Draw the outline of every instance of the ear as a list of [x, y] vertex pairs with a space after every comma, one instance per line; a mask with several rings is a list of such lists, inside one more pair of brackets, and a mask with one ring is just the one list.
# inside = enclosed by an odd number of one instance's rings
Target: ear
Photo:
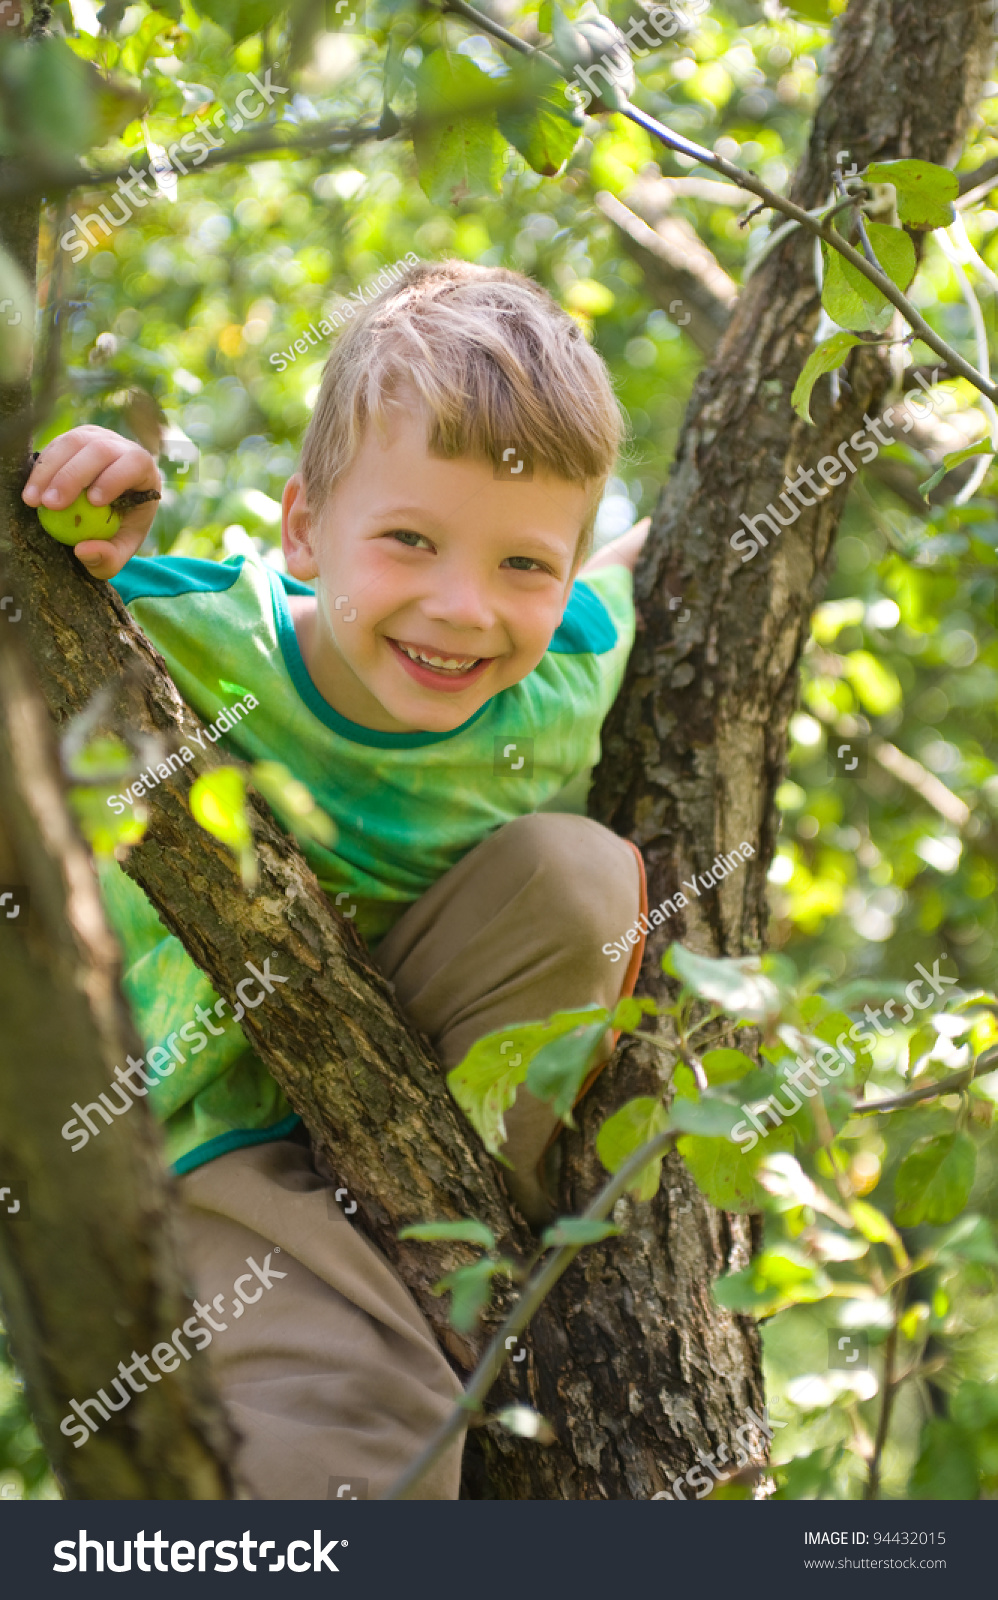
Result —
[[313, 551], [313, 522], [306, 500], [303, 478], [297, 473], [286, 483], [282, 498], [282, 548], [290, 575], [305, 583], [318, 576], [318, 567]]

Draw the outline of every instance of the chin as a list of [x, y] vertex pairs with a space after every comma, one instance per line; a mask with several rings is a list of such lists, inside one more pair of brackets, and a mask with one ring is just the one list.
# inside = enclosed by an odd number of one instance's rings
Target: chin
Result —
[[445, 733], [455, 730], [470, 719], [481, 707], [484, 701], [477, 700], [462, 707], [453, 705], [398, 708], [392, 711], [392, 715], [405, 725], [408, 731], [415, 731]]

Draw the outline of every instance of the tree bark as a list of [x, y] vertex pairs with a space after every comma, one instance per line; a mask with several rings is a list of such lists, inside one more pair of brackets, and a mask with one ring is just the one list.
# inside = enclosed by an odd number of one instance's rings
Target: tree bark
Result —
[[[118, 953], [102, 913], [89, 856], [67, 812], [47, 711], [32, 674], [24, 645], [33, 598], [8, 573], [9, 528], [20, 491], [33, 406], [28, 376], [0, 386], [0, 431], [8, 446], [0, 462], [0, 593], [8, 602], [0, 611], [0, 879], [7, 898], [0, 917], [0, 1301], [43, 1446], [68, 1498], [217, 1499], [232, 1497], [231, 1432], [203, 1362], [192, 1361], [146, 1385], [83, 1443], [59, 1430], [73, 1398], [81, 1404], [112, 1384], [119, 1362], [149, 1355], [190, 1314], [174, 1225], [171, 1191], [159, 1154], [157, 1136], [144, 1106], [134, 1111], [112, 1139], [93, 1142], [77, 1156], [58, 1132], [76, 1098], [87, 1105], [109, 1086], [113, 1064], [142, 1051], [118, 987]], [[34, 283], [39, 206], [22, 201], [5, 207], [0, 239], [29, 284]]]
[[51, 1463], [69, 1498], [230, 1499], [235, 1488], [227, 1466], [232, 1436], [202, 1360], [178, 1361], [177, 1371], [152, 1381], [116, 1414], [87, 1411], [99, 1430], [88, 1439], [59, 1431], [64, 1415], [79, 1427], [69, 1405], [111, 1388], [119, 1364], [150, 1353], [192, 1314], [171, 1213], [172, 1199], [152, 1121], [143, 1106], [77, 1155], [58, 1133], [75, 1100], [87, 1105], [109, 1086], [113, 1064], [142, 1051], [117, 986], [118, 954], [102, 914], [90, 861], [66, 809], [46, 711], [13, 628], [0, 628], [0, 877], [18, 900], [7, 902], [0, 929], [0, 1179], [7, 1192], [0, 1206], [0, 1289], [15, 1356], [26, 1380], [34, 1418]]
[[[664, 996], [661, 951], [675, 938], [704, 953], [729, 955], [762, 950], [768, 916], [765, 883], [776, 837], [775, 789], [785, 770], [788, 719], [795, 703], [799, 658], [831, 564], [834, 535], [848, 487], [833, 491], [745, 565], [729, 544], [743, 510], [752, 514], [780, 496], [785, 476], [833, 452], [876, 410], [888, 382], [886, 364], [870, 349], [856, 352], [838, 405], [829, 404], [827, 382], [811, 403], [817, 426], [802, 424], [790, 408], [790, 393], [812, 345], [820, 305], [813, 275], [813, 241], [797, 231], [750, 278], [711, 362], [698, 379], [635, 585], [640, 621], [626, 681], [604, 729], [604, 753], [589, 806], [593, 815], [640, 846], [648, 869], [650, 905], [656, 905], [717, 856], [747, 839], [756, 856], [650, 936], [639, 992]], [[693, 1464], [697, 1449], [733, 1460], [735, 1431], [763, 1401], [756, 1325], [713, 1305], [708, 1284], [721, 1273], [745, 1266], [751, 1243], [750, 1218], [721, 1215], [704, 1202], [675, 1152], [666, 1159], [660, 1193], [650, 1205], [617, 1204], [625, 1235], [586, 1252], [566, 1275], [531, 1334], [530, 1396], [571, 1449], [539, 1452], [533, 1472], [499, 1435], [475, 1436], [493, 1492], [503, 1497], [647, 1498]], [[950, 165], [958, 155], [986, 73], [992, 45], [983, 8], [952, 9], [946, 0], [853, 0], [840, 25], [806, 156], [793, 182], [793, 199], [810, 208], [826, 199], [840, 149], [859, 163], [908, 155]], [[580, 1131], [566, 1138], [562, 1210], [578, 1208], [600, 1181], [593, 1143], [601, 1121], [629, 1097], [660, 1092], [660, 1072], [646, 1046], [634, 1042], [600, 1078], [577, 1116]]]
[[[594, 795], [594, 812], [644, 849], [654, 902], [721, 850], [749, 839], [758, 856], [669, 931], [698, 948], [727, 953], [761, 948], [765, 924], [765, 873], [774, 843], [773, 791], [779, 779], [807, 617], [823, 583], [843, 493], [823, 501], [744, 571], [727, 543], [742, 508], [754, 510], [779, 491], [789, 459], [811, 461], [852, 432], [883, 391], [885, 372], [872, 351], [854, 360], [851, 394], [809, 434], [789, 413], [789, 394], [809, 347], [818, 311], [808, 245], [792, 237], [753, 279], [694, 398], [638, 583], [640, 630], [625, 688], [607, 726], [606, 754]], [[407, 1282], [456, 1364], [467, 1368], [482, 1340], [454, 1336], [429, 1288], [440, 1272], [469, 1258], [465, 1247], [400, 1245], [397, 1227], [420, 1217], [474, 1215], [489, 1223], [513, 1255], [529, 1248], [528, 1235], [507, 1206], [495, 1168], [456, 1110], [424, 1042], [408, 1026], [353, 930], [332, 911], [296, 847], [257, 803], [253, 822], [261, 863], [260, 887], [247, 897], [228, 853], [196, 828], [184, 802], [192, 772], [186, 768], [152, 797], [149, 832], [126, 867], [222, 993], [232, 993], [247, 961], [268, 958], [289, 983], [242, 1022], [246, 1035], [306, 1121], [322, 1159], [341, 1176], [360, 1205], [357, 1220]], [[762, 1404], [755, 1325], [715, 1308], [707, 1286], [720, 1271], [745, 1264], [752, 1242], [749, 1220], [712, 1212], [673, 1160], [657, 1201], [642, 1207], [619, 1203], [629, 1234], [585, 1253], [531, 1326], [528, 1361], [506, 1371], [495, 1398], [530, 1398], [552, 1423], [558, 1442], [545, 1449], [481, 1428], [469, 1453], [468, 1494], [501, 1498], [644, 1498], [689, 1466], [692, 1451], [729, 1445], [747, 1407]], [[949, 13], [941, 0], [853, 0], [796, 194], [813, 205], [827, 188], [836, 150], [849, 145], [856, 160], [908, 153], [946, 161], [957, 149], [971, 102], [962, 75], [979, 87], [988, 43], [978, 12]], [[107, 683], [117, 726], [154, 731], [179, 742], [196, 720], [118, 601], [22, 515], [12, 538], [16, 580], [30, 600], [27, 635], [51, 713], [61, 723]], [[602, 1181], [591, 1147], [598, 1123], [620, 1100], [659, 1084], [644, 1046], [634, 1046], [607, 1072], [580, 1112], [580, 1133], [567, 1142], [563, 1199], [575, 1210]], [[657, 939], [644, 972], [647, 991], [661, 993]], [[669, 595], [681, 595], [691, 617], [675, 625]]]

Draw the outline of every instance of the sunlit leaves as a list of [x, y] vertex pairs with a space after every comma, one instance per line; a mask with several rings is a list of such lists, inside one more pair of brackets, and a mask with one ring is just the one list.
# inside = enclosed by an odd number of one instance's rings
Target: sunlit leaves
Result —
[[434, 1284], [432, 1292], [437, 1296], [449, 1291], [451, 1295], [450, 1318], [452, 1325], [458, 1332], [469, 1333], [474, 1329], [480, 1313], [488, 1303], [491, 1295], [493, 1278], [501, 1274], [509, 1275], [514, 1263], [503, 1258], [497, 1259], [487, 1256], [475, 1263], [455, 1269]]
[[513, 65], [507, 84], [514, 104], [501, 106], [498, 112], [498, 125], [501, 131], [532, 168], [543, 176], [552, 177], [560, 172], [578, 144], [582, 129], [582, 117], [572, 100], [567, 97], [565, 82], [540, 61], [521, 64], [517, 61]]
[[337, 830], [332, 820], [316, 803], [309, 789], [295, 777], [283, 763], [272, 761], [258, 761], [252, 767], [252, 780], [282, 823], [298, 838], [312, 841], [331, 849], [337, 837]]
[[923, 482], [919, 484], [919, 492], [927, 502], [930, 494], [942, 481], [949, 471], [968, 460], [984, 455], [992, 456], [995, 452], [991, 440], [987, 439], [946, 454], [938, 468]]
[[811, 423], [810, 398], [815, 385], [820, 377], [834, 371], [841, 366], [849, 350], [862, 342], [857, 335], [841, 330], [820, 343], [810, 354], [795, 385], [791, 398], [792, 407], [802, 419]]
[[872, 162], [862, 175], [868, 183], [891, 183], [895, 187], [899, 220], [905, 225], [915, 229], [934, 229], [950, 225], [955, 217], [953, 202], [959, 194], [959, 180], [954, 172], [937, 164], [914, 159]]
[[514, 1103], [518, 1086], [525, 1080], [530, 1062], [544, 1046], [577, 1028], [591, 1025], [595, 1016], [604, 1032], [610, 1013], [604, 1008], [586, 1008], [579, 1011], [559, 1013], [547, 1021], [512, 1026], [484, 1036], [475, 1043], [463, 1061], [447, 1074], [447, 1083], [455, 1099], [491, 1153], [497, 1156], [507, 1136], [504, 1115]]
[[[633, 1099], [620, 1108], [602, 1124], [596, 1142], [596, 1152], [604, 1167], [615, 1174], [633, 1154], [669, 1126], [669, 1119], [660, 1101], [653, 1097], [641, 1096]], [[660, 1181], [662, 1158], [661, 1153], [651, 1159], [631, 1183], [628, 1192], [638, 1201], [649, 1201], [657, 1193]]]
[[195, 780], [189, 793], [189, 807], [196, 821], [237, 855], [244, 885], [249, 890], [255, 886], [258, 872], [249, 822], [246, 800], [246, 779], [241, 769], [234, 766], [221, 766]]
[[789, 1306], [823, 1299], [831, 1292], [832, 1284], [827, 1272], [790, 1244], [762, 1251], [746, 1269], [719, 1277], [712, 1286], [715, 1299], [730, 1310], [750, 1313], [757, 1317], [770, 1316]]
[[760, 1023], [777, 1014], [780, 1008], [780, 996], [775, 984], [759, 971], [759, 962], [752, 957], [739, 960], [710, 958], [693, 953], [678, 943], [673, 943], [663, 957], [662, 969], [681, 980], [685, 987], [699, 998], [714, 1001], [738, 1021]]
[[466, 56], [440, 50], [427, 55], [415, 72], [418, 124], [414, 140], [420, 183], [428, 198], [439, 206], [455, 205], [466, 199], [497, 192], [506, 161], [506, 141], [498, 127], [494, 108], [495, 92], [492, 80]]
[[[882, 292], [839, 252], [823, 242], [821, 247], [824, 265], [822, 303], [829, 316], [842, 328], [860, 331], [885, 332], [894, 314], [895, 308]], [[901, 230], [883, 224], [867, 223], [867, 234], [881, 271], [903, 291], [912, 283], [917, 265], [914, 247], [910, 238]]]
[[606, 1221], [582, 1217], [563, 1217], [543, 1233], [541, 1242], [546, 1247], [580, 1247], [599, 1242], [622, 1233], [622, 1229]]
[[901, 1163], [895, 1181], [895, 1220], [899, 1227], [911, 1227], [921, 1223], [941, 1224], [952, 1221], [966, 1206], [974, 1180], [976, 1169], [976, 1150], [968, 1134], [954, 1132], [930, 1135], [917, 1141]]
[[478, 1244], [487, 1249], [494, 1248], [496, 1241], [492, 1230], [484, 1224], [474, 1219], [454, 1219], [408, 1225], [399, 1230], [398, 1237], [402, 1240], [413, 1240], [425, 1242], [442, 1241], [446, 1242], [455, 1241]]
[[569, 1126], [573, 1126], [571, 1111], [589, 1073], [606, 1032], [606, 1012], [594, 1022], [584, 1023], [542, 1046], [531, 1062], [526, 1076], [526, 1086], [537, 1098], [551, 1105], [553, 1111]]

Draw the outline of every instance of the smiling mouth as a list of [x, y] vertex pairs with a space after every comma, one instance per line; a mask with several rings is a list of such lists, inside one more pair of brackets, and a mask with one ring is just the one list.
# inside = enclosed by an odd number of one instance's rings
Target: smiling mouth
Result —
[[466, 656], [439, 655], [428, 648], [422, 648], [399, 640], [391, 639], [389, 641], [396, 649], [419, 667], [438, 673], [441, 677], [452, 678], [460, 678], [471, 673], [478, 667], [486, 664], [492, 658], [481, 658]]

